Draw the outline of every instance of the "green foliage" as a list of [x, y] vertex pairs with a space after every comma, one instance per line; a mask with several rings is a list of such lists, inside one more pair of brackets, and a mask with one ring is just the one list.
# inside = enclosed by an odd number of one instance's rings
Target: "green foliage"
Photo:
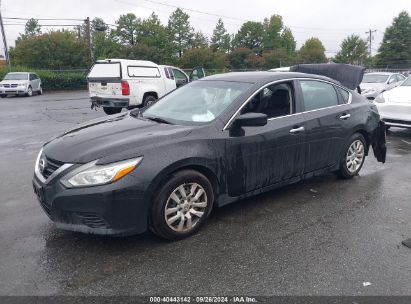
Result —
[[179, 8], [170, 15], [168, 23], [168, 28], [173, 45], [174, 49], [180, 58], [181, 58], [183, 54], [186, 50], [190, 48], [190, 43], [194, 35], [194, 31], [190, 24], [189, 19], [189, 15], [185, 13]]
[[237, 48], [247, 48], [254, 51], [257, 54], [261, 54], [263, 47], [264, 31], [264, 27], [262, 23], [252, 21], [248, 21], [242, 25], [240, 29], [236, 35], [233, 41], [233, 46]]
[[266, 18], [264, 21], [264, 36], [263, 41], [265, 50], [272, 50], [276, 48], [279, 48], [283, 46], [281, 33], [283, 29], [283, 24], [282, 17], [278, 15], [273, 15], [270, 19]]
[[[13, 67], [12, 72], [34, 72], [40, 77], [42, 82], [42, 86], [44, 90], [52, 90], [75, 89], [83, 89], [87, 87], [86, 75], [85, 72], [76, 72], [56, 71], [34, 70], [30, 68], [22, 67]], [[3, 79], [6, 74], [11, 71], [6, 67], [0, 68], [0, 78]]]
[[363, 65], [365, 62], [368, 56], [367, 43], [357, 35], [352, 34], [343, 40], [341, 44], [341, 50], [337, 54], [335, 58], [335, 62], [340, 63], [352, 64], [359, 65]]
[[243, 47], [241, 48], [237, 48], [232, 51], [229, 55], [229, 59], [230, 67], [233, 69], [246, 69], [247, 67], [246, 62], [245, 62], [250, 56], [254, 54], [252, 50], [248, 48]]
[[208, 48], [208, 40], [207, 36], [200, 31], [199, 31], [195, 33], [190, 44], [191, 44], [191, 48]]
[[285, 48], [288, 53], [294, 55], [296, 55], [292, 53], [294, 53], [296, 49], [296, 42], [294, 37], [290, 28], [286, 27], [285, 26], [281, 35], [281, 47]]
[[377, 58], [378, 65], [386, 67], [400, 67], [409, 68], [411, 64], [411, 19], [409, 14], [405, 11], [403, 11], [394, 19], [392, 25], [388, 27], [385, 31], [382, 44], [381, 44]]
[[87, 48], [85, 44], [77, 39], [74, 33], [66, 31], [54, 31], [37, 36], [18, 40], [15, 47], [10, 49], [10, 57], [13, 65], [17, 65], [28, 66], [34, 68], [75, 68], [87, 66]]
[[230, 34], [228, 34], [223, 22], [221, 18], [219, 18], [219, 19], [214, 30], [213, 29], [213, 34], [211, 38], [210, 45], [214, 50], [220, 51], [225, 53], [229, 52], [231, 47], [230, 42], [231, 44], [231, 38]]
[[286, 48], [282, 47], [283, 48], [278, 48], [274, 50], [266, 52], [263, 54], [264, 62], [265, 60], [264, 66], [268, 69], [276, 68], [286, 66], [290, 66], [295, 64], [298, 63], [297, 57], [295, 52], [290, 52]]
[[186, 51], [181, 59], [181, 63], [184, 68], [192, 68], [197, 66], [201, 66], [207, 69], [223, 69], [227, 67], [228, 63], [225, 54], [221, 52], [216, 52], [209, 48], [195, 48]]
[[327, 59], [325, 55], [325, 49], [321, 41], [317, 38], [309, 38], [304, 44], [298, 52], [299, 60], [302, 63], [326, 63]]
[[116, 22], [117, 28], [115, 32], [115, 36], [119, 42], [125, 45], [134, 45], [136, 44], [141, 24], [141, 19], [136, 17], [136, 15], [132, 13], [128, 13], [128, 14], [120, 16]]

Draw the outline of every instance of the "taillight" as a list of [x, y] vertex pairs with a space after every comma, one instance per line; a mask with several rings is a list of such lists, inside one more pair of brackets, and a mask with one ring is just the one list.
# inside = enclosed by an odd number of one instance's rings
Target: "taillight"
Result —
[[130, 89], [129, 85], [127, 81], [122, 81], [121, 84], [122, 91], [122, 95], [130, 95]]

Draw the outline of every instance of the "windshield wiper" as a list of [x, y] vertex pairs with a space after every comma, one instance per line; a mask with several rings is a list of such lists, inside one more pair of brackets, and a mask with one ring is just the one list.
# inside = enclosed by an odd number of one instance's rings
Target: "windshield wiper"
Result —
[[158, 117], [142, 116], [143, 118], [154, 121], [160, 123], [173, 125], [171, 124], [174, 124], [162, 118]]

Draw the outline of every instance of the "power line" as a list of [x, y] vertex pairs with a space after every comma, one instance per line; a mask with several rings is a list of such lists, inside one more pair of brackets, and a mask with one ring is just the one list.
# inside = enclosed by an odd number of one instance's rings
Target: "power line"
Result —
[[66, 18], [30, 18], [12, 17], [4, 17], [4, 19], [11, 20], [25, 20], [27, 21], [32, 19], [45, 21], [49, 20], [64, 21], [84, 21], [85, 19]]

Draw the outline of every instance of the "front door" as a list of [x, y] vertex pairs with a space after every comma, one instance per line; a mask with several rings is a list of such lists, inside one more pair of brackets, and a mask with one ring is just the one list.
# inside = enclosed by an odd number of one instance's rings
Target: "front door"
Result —
[[232, 127], [229, 131], [226, 153], [228, 172], [227, 180], [229, 196], [236, 196], [283, 181], [302, 174], [304, 163], [304, 146], [305, 136], [303, 115], [299, 114], [292, 115], [294, 111], [294, 89], [291, 82], [269, 86], [263, 89], [254, 96], [242, 110], [241, 114], [252, 112], [265, 113], [268, 117], [267, 125], [259, 127]]

